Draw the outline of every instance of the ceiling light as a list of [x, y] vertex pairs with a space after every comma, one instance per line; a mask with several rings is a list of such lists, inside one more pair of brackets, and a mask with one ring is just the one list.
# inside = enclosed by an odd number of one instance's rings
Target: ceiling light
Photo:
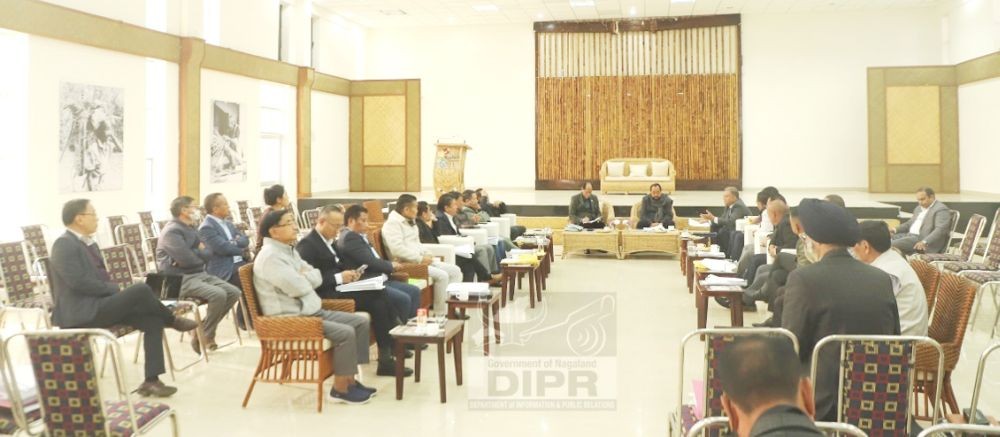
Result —
[[544, 12], [539, 12], [536, 14], [536, 18], [539, 19], [543, 19], [545, 15]]
[[637, 10], [636, 6], [631, 6], [629, 9], [629, 15], [634, 16], [638, 15], [637, 14]]
[[571, 7], [577, 8], [584, 7], [591, 7], [595, 6], [595, 4], [594, 0], [570, 0], [569, 2]]
[[494, 4], [480, 4], [478, 5], [473, 5], [472, 7], [475, 11], [483, 13], [486, 12], [499, 12], [499, 7]]

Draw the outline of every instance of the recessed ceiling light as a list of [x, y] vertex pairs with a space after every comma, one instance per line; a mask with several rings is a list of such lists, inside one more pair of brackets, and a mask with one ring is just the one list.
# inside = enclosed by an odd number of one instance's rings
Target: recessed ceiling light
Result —
[[570, 0], [569, 2], [571, 7], [577, 8], [582, 7], [591, 7], [595, 6], [595, 4], [594, 0]]
[[478, 5], [473, 5], [472, 7], [474, 11], [481, 12], [499, 12], [499, 7], [494, 4], [480, 4]]

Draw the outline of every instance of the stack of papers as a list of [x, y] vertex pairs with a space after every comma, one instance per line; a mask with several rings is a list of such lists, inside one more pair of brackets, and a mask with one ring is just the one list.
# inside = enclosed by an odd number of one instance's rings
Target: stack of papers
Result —
[[381, 290], [385, 288], [384, 284], [387, 279], [386, 275], [378, 275], [380, 276], [353, 282], [348, 284], [339, 285], [335, 288], [339, 292], [372, 291], [370, 290]]
[[701, 283], [706, 286], [713, 285], [725, 285], [746, 286], [746, 280], [736, 277], [722, 277], [714, 275], [708, 275]]
[[[19, 396], [26, 412], [33, 411], [39, 409], [39, 403], [38, 392], [33, 369], [30, 365], [22, 365], [16, 367], [13, 372], [16, 382]], [[2, 379], [0, 382], [0, 408], [13, 409], [13, 402], [7, 387], [3, 385]]]
[[465, 258], [472, 258], [474, 251], [474, 246], [466, 244], [467, 245], [460, 245], [454, 246], [455, 255]]
[[727, 272], [735, 272], [737, 267], [736, 263], [730, 260], [720, 259], [704, 259], [699, 261], [708, 271]]

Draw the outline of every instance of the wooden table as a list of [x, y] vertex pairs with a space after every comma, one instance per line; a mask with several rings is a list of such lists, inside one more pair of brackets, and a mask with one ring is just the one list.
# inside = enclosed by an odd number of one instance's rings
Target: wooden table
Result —
[[523, 264], [507, 263], [501, 262], [503, 280], [502, 289], [501, 306], [506, 306], [506, 302], [508, 298], [508, 292], [510, 301], [514, 301], [515, 285], [520, 288], [520, 279], [521, 275], [527, 275], [529, 280], [529, 286], [530, 308], [535, 308], [536, 295], [539, 302], [542, 300], [541, 287], [539, 280], [539, 274], [536, 274], [539, 268], [540, 264]]
[[626, 230], [621, 232], [621, 250], [622, 258], [632, 253], [645, 252], [661, 252], [673, 255], [677, 255], [679, 251], [678, 231], [654, 232], [650, 232], [638, 230]]
[[548, 242], [546, 249], [546, 251], [551, 262], [555, 262], [554, 253], [554, 238], [552, 230], [546, 231], [543, 229], [539, 229], [529, 229], [522, 235], [526, 237], [538, 236], [545, 237]]
[[696, 252], [693, 254], [688, 254], [686, 257], [686, 277], [689, 293], [693, 293], [695, 290], [695, 282], [696, 270], [693, 262], [704, 259], [725, 259], [725, 254], [716, 254], [709, 252]]
[[569, 252], [588, 250], [599, 250], [614, 254], [620, 259], [622, 258], [619, 245], [620, 231], [615, 230], [607, 231], [603, 230], [599, 231], [563, 232], [563, 251], [562, 256], [564, 259]]
[[707, 313], [708, 299], [711, 297], [728, 298], [730, 302], [731, 327], [743, 327], [743, 313], [742, 290], [736, 291], [728, 291], [710, 290], [698, 280], [696, 287], [697, 325], [698, 329], [705, 329], [707, 324]]
[[500, 293], [492, 293], [489, 298], [480, 299], [471, 296], [469, 300], [462, 300], [451, 298], [447, 300], [449, 318], [455, 314], [455, 309], [459, 310], [459, 313], [463, 319], [466, 313], [466, 309], [478, 309], [482, 312], [483, 332], [483, 348], [484, 356], [489, 356], [489, 351], [490, 313], [492, 309], [494, 335], [497, 344], [501, 343], [499, 314], [500, 304], [500, 296], [505, 292], [501, 289]]
[[403, 373], [405, 357], [405, 345], [410, 344], [414, 345], [415, 366], [414, 370], [415, 382], [419, 383], [421, 376], [421, 344], [436, 344], [438, 356], [438, 371], [441, 403], [446, 403], [445, 350], [446, 345], [451, 344], [453, 351], [457, 384], [461, 386], [463, 382], [461, 342], [464, 334], [464, 322], [456, 320], [447, 320], [443, 328], [435, 335], [424, 335], [414, 332], [414, 326], [398, 326], [390, 331], [394, 341], [396, 388], [396, 399], [401, 401], [403, 394]]
[[696, 244], [701, 242], [710, 243], [710, 239], [707, 237], [690, 234], [686, 237], [679, 233], [678, 238], [678, 243], [680, 255], [680, 268], [683, 275], [687, 275], [687, 255], [688, 257], [687, 243], [692, 242]]

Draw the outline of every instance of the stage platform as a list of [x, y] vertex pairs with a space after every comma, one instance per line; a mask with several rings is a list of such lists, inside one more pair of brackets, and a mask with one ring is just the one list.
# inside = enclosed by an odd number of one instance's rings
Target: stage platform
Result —
[[[844, 189], [829, 189], [799, 190], [789, 189], [782, 192], [792, 206], [796, 205], [804, 198], [821, 198], [829, 194], [837, 194], [843, 197], [849, 210], [858, 218], [873, 219], [899, 219], [901, 211], [905, 217], [915, 206], [915, 195], [910, 193], [886, 194]], [[511, 212], [528, 217], [551, 217], [568, 215], [569, 198], [578, 191], [559, 190], [506, 189], [488, 190], [491, 200], [504, 200]], [[941, 194], [937, 198], [961, 212], [960, 230], [971, 213], [983, 214], [990, 220], [1000, 204], [1000, 195], [965, 193], [961, 194]], [[678, 191], [670, 194], [679, 216], [696, 216], [699, 211], [707, 209], [717, 213], [721, 210], [721, 191]], [[298, 199], [299, 210], [313, 208], [332, 203], [356, 203], [360, 201], [376, 199], [387, 202], [395, 200], [399, 193], [334, 191], [315, 193], [312, 197]], [[616, 217], [628, 216], [632, 205], [641, 200], [643, 194], [604, 194], [594, 191], [600, 200], [610, 202], [615, 208]], [[759, 188], [743, 189], [741, 197], [747, 205], [753, 209], [755, 196]], [[433, 190], [425, 190], [414, 194], [421, 200], [436, 202]]]

